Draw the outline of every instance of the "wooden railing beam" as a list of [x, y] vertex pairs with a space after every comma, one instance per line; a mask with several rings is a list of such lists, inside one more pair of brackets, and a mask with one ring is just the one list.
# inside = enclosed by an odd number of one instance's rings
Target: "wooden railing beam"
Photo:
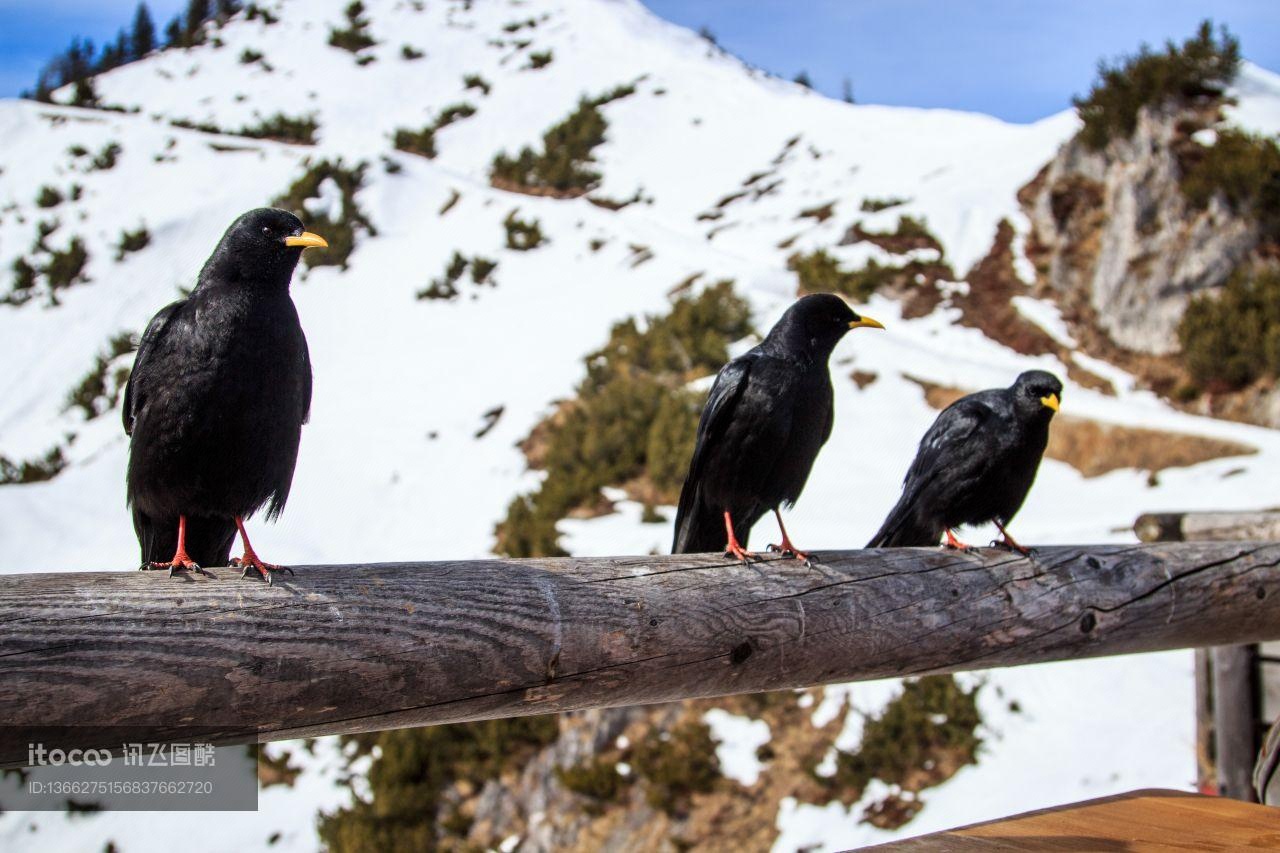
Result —
[[[150, 725], [162, 739], [170, 726], [209, 725], [226, 740], [243, 739], [246, 728], [265, 740], [657, 702], [869, 679], [1280, 638], [1280, 545], [1253, 543], [1166, 543], [1145, 546], [1045, 547], [1031, 560], [999, 550], [964, 553], [911, 549], [823, 552], [811, 567], [778, 557], [744, 566], [713, 555], [305, 566], [270, 587], [222, 569], [211, 579], [125, 571], [0, 576], [0, 719], [15, 725]], [[0, 763], [14, 763], [15, 753], [0, 744]]]

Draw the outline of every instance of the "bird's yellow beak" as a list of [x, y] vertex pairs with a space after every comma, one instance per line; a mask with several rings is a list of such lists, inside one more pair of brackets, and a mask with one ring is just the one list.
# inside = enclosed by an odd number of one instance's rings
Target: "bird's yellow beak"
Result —
[[869, 317], [862, 316], [848, 324], [850, 329], [864, 327], [880, 329], [886, 328], [880, 322]]
[[1041, 401], [1044, 406], [1049, 408], [1056, 413], [1059, 411], [1060, 401], [1057, 395], [1051, 393], [1050, 395], [1041, 398]]
[[316, 234], [309, 232], [305, 232], [299, 235], [290, 236], [285, 238], [284, 242], [286, 246], [294, 247], [311, 248], [311, 247], [324, 248], [328, 247], [327, 241], [322, 237]]

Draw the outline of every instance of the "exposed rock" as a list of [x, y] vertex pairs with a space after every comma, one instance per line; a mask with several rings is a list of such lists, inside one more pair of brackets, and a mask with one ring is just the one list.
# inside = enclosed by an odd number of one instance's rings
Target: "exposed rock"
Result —
[[1176, 327], [1191, 295], [1221, 285], [1258, 244], [1257, 225], [1232, 213], [1217, 197], [1202, 211], [1190, 206], [1179, 185], [1182, 174], [1178, 152], [1196, 144], [1190, 134], [1215, 122], [1219, 106], [1202, 107], [1142, 108], [1134, 134], [1128, 139], [1113, 139], [1102, 151], [1093, 151], [1077, 138], [1066, 143], [1046, 169], [1020, 195], [1031, 222], [1027, 254], [1037, 269], [1043, 287], [1061, 303], [1068, 317], [1088, 312], [1116, 345], [1142, 353], [1161, 355], [1177, 351]]

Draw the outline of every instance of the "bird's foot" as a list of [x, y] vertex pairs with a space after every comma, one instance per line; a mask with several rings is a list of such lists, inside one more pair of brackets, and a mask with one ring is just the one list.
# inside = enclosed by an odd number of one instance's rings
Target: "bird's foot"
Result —
[[757, 553], [749, 551], [744, 548], [735, 541], [729, 543], [726, 547], [724, 555], [728, 557], [736, 558], [744, 563], [749, 563], [753, 561], [762, 559], [761, 555]]
[[184, 552], [178, 552], [170, 562], [150, 561], [142, 563], [139, 567], [139, 571], [161, 570], [168, 569], [168, 577], [173, 577], [181, 571], [191, 571], [212, 579], [214, 575], [203, 568], [193, 560]]
[[251, 572], [256, 571], [269, 585], [273, 585], [273, 573], [279, 572], [294, 575], [293, 570], [286, 566], [267, 563], [261, 560], [253, 552], [248, 552], [241, 557], [231, 559], [230, 566], [243, 569], [242, 578], [249, 577]]
[[977, 551], [977, 548], [962, 541], [956, 538], [952, 531], [948, 529], [946, 532], [946, 537], [942, 547], [946, 550], [954, 550], [966, 553], [973, 553]]
[[772, 553], [777, 553], [784, 557], [803, 561], [806, 567], [812, 568], [812, 564], [811, 553], [802, 551], [795, 547], [788, 539], [784, 538], [780, 545], [770, 544], [767, 546], [767, 550]]
[[1036, 549], [1023, 546], [1014, 540], [1009, 538], [1006, 533], [1005, 537], [999, 540], [993, 540], [990, 544], [991, 547], [1018, 553], [1029, 559], [1036, 555]]

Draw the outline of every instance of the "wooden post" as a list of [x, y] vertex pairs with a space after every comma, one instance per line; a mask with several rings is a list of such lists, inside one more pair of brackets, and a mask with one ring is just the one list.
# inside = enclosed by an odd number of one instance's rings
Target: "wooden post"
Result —
[[1217, 646], [1212, 651], [1212, 667], [1214, 698], [1213, 714], [1218, 774], [1218, 794], [1238, 800], [1258, 802], [1252, 783], [1252, 773], [1260, 745], [1255, 651], [1252, 645]]
[[[1257, 801], [1251, 778], [1263, 730], [1261, 715], [1262, 678], [1256, 645], [1242, 645], [1196, 650], [1196, 723], [1198, 783], [1200, 790], [1251, 802]], [[1240, 539], [1280, 541], [1280, 511], [1259, 511], [1255, 512], [1193, 512], [1144, 514], [1135, 521], [1135, 531], [1141, 541], [1232, 541]]]
[[[1280, 638], [1280, 546], [1251, 543], [1171, 543], [1139, 546], [1049, 547], [1030, 559], [996, 549], [961, 554], [934, 549], [895, 549], [821, 553], [812, 568], [779, 557], [747, 566], [712, 555], [584, 559], [516, 560], [301, 567], [272, 587], [217, 569], [213, 579], [132, 572], [0, 575], [0, 717], [9, 725], [81, 725], [88, 740], [104, 725], [145, 725], [154, 739], [178, 739], [181, 726], [208, 726], [215, 741], [243, 740], [246, 729], [265, 740], [657, 702], [868, 679]], [[21, 764], [26, 745], [2, 743], [0, 761]]]

